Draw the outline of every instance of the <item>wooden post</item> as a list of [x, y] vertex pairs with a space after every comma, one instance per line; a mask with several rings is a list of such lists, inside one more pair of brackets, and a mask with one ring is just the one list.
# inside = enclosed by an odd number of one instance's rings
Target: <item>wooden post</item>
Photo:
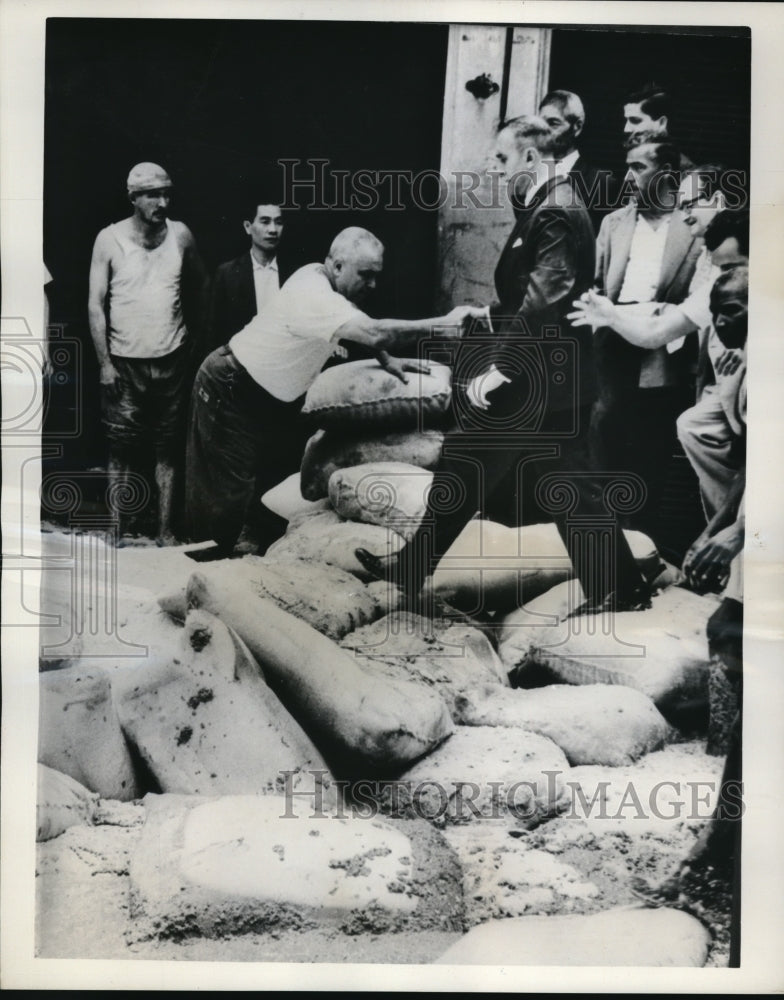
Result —
[[441, 173], [447, 185], [448, 197], [439, 214], [440, 309], [463, 302], [483, 304], [494, 300], [493, 271], [513, 222], [505, 188], [497, 174], [488, 173], [498, 124], [505, 102], [507, 117], [534, 112], [546, 89], [549, 70], [550, 29], [477, 25], [451, 25], [449, 36], [442, 139]]

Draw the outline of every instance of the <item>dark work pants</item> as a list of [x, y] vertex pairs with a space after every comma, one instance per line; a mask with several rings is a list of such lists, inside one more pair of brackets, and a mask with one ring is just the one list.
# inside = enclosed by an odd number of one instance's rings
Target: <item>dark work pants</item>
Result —
[[214, 539], [222, 547], [232, 548], [246, 523], [259, 542], [261, 551], [284, 532], [285, 524], [273, 516], [267, 517], [259, 499], [262, 493], [299, 469], [305, 438], [300, 411], [301, 399], [289, 404], [278, 400], [256, 383], [227, 347], [220, 347], [207, 357], [197, 373], [192, 395], [186, 464], [186, 504], [188, 533], [192, 540]]
[[473, 425], [466, 417], [469, 407], [460, 405], [459, 426], [446, 435], [442, 455], [434, 477], [423, 522], [415, 536], [399, 553], [397, 581], [408, 594], [416, 594], [470, 519], [484, 507], [484, 500], [516, 469], [515, 481], [531, 479], [540, 506], [550, 513], [567, 548], [577, 576], [589, 601], [598, 601], [614, 590], [619, 597], [632, 599], [646, 584], [614, 514], [608, 510], [603, 498], [608, 484], [600, 481], [592, 468], [586, 435], [587, 415], [586, 411], [546, 413], [539, 430], [522, 436], [514, 427], [514, 414], [520, 408], [519, 387], [510, 382], [489, 395], [490, 411], [477, 411]]
[[676, 422], [681, 413], [693, 405], [694, 387], [691, 382], [652, 388], [639, 388], [640, 363], [645, 351], [629, 344], [613, 331], [603, 329], [596, 332], [594, 343], [597, 373], [598, 395], [591, 414], [591, 454], [596, 468], [605, 472], [633, 473], [641, 478], [646, 488], [646, 495], [640, 507], [626, 522], [652, 535], [655, 541], [660, 531], [660, 512], [670, 461], [679, 449]]

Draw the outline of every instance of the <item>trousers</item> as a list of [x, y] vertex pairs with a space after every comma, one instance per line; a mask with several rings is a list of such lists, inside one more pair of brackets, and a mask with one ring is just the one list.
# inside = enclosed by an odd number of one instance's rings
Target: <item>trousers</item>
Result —
[[733, 432], [727, 420], [715, 386], [707, 386], [698, 403], [682, 413], [677, 420], [677, 434], [683, 448], [698, 478], [706, 519], [710, 521], [724, 502], [729, 488], [743, 462], [739, 439]]
[[282, 533], [282, 525], [267, 523], [259, 499], [263, 493], [299, 468], [305, 437], [300, 415], [302, 399], [288, 404], [277, 399], [256, 383], [234, 356], [227, 345], [214, 350], [201, 365], [193, 386], [186, 457], [186, 517], [189, 536], [194, 541], [212, 539], [222, 546], [233, 547], [247, 521], [263, 548]]
[[611, 593], [630, 600], [645, 589], [645, 579], [636, 563], [616, 517], [609, 513], [605, 501], [607, 483], [602, 483], [592, 467], [588, 438], [589, 410], [547, 412], [535, 434], [519, 435], [514, 431], [513, 416], [520, 406], [519, 389], [512, 381], [488, 394], [489, 409], [477, 426], [459, 425], [447, 433], [439, 463], [435, 471], [424, 518], [415, 536], [399, 551], [396, 574], [398, 582], [408, 594], [416, 593], [465, 526], [482, 507], [500, 483], [511, 481], [510, 470], [518, 482], [530, 477], [541, 507], [551, 512], [588, 602], [599, 602]]

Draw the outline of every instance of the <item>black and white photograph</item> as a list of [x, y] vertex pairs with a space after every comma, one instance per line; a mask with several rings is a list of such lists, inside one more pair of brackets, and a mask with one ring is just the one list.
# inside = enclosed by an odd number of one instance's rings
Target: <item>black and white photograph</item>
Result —
[[780, 856], [782, 543], [780, 510], [782, 213], [776, 43], [784, 39], [781, 4], [361, 4], [8, 3], [4, 4], [2, 137], [3, 615], [3, 986], [15, 987], [371, 989], [776, 992], [784, 986]]

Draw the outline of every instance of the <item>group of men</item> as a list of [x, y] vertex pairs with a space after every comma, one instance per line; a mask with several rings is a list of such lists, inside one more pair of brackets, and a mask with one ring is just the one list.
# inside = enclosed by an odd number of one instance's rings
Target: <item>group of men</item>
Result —
[[[749, 213], [743, 204], [729, 205], [721, 165], [693, 166], [670, 136], [668, 96], [651, 85], [624, 102], [626, 174], [620, 187], [609, 172], [590, 167], [578, 151], [586, 116], [579, 96], [559, 89], [546, 95], [536, 114], [500, 123], [494, 162], [507, 181], [515, 222], [495, 269], [496, 302], [455, 307], [445, 315], [417, 320], [375, 319], [362, 310], [382, 271], [384, 247], [372, 233], [354, 226], [337, 233], [326, 258], [287, 275], [278, 269], [277, 252], [284, 224], [279, 202], [261, 196], [250, 204], [243, 224], [252, 246], [208, 281], [188, 228], [168, 218], [171, 180], [161, 166], [139, 163], [127, 178], [133, 215], [97, 235], [90, 275], [89, 319], [100, 366], [103, 415], [111, 450], [110, 476], [121, 481], [131, 448], [146, 436], [155, 443], [160, 545], [171, 543], [176, 450], [187, 420], [186, 496], [187, 533], [191, 540], [214, 539], [220, 558], [242, 551], [243, 538], [261, 554], [282, 529], [258, 502], [262, 492], [298, 468], [306, 438], [299, 415], [305, 393], [325, 365], [345, 358], [347, 345], [366, 351], [400, 379], [424, 366], [395, 356], [417, 357], [417, 343], [435, 331], [456, 342], [453, 388], [454, 429], [447, 432], [422, 525], [396, 556], [357, 549], [357, 557], [371, 576], [395, 582], [412, 602], [466, 523], [505, 489], [520, 498], [519, 524], [525, 519], [524, 498], [532, 495], [557, 524], [586, 597], [581, 612], [647, 608], [652, 587], [633, 559], [615, 511], [608, 520], [608, 497], [618, 484], [637, 500], [636, 524], [656, 537], [663, 488], [677, 435], [699, 479], [707, 527], [686, 555], [682, 571], [695, 590], [724, 590], [724, 599], [708, 629], [713, 649], [729, 664], [740, 664], [745, 428]], [[437, 505], [444, 494], [455, 499], [446, 509]], [[188, 330], [186, 300], [194, 318]]]
[[[173, 542], [173, 499], [178, 447], [187, 435], [184, 533], [192, 540], [213, 539], [220, 557], [232, 555], [243, 542], [262, 553], [282, 527], [258, 502], [262, 492], [299, 467], [306, 434], [299, 416], [304, 394], [325, 365], [346, 356], [347, 344], [364, 350], [404, 381], [406, 371], [394, 354], [417, 355], [417, 342], [437, 328], [461, 339], [455, 373], [455, 411], [478, 418], [458, 420], [447, 440], [435, 479], [463, 482], [462, 502], [448, 512], [428, 512], [421, 530], [394, 561], [364, 551], [358, 555], [372, 574], [393, 579], [414, 596], [463, 526], [501, 490], [542, 497], [553, 477], [569, 480], [577, 495], [569, 512], [552, 510], [591, 607], [645, 607], [649, 582], [642, 579], [617, 522], [600, 560], [577, 522], [605, 524], [607, 484], [624, 475], [643, 498], [634, 523], [656, 536], [667, 467], [678, 436], [700, 479], [709, 532], [688, 555], [685, 570], [700, 575], [699, 586], [714, 586], [727, 575], [727, 558], [742, 546], [742, 515], [712, 531], [742, 461], [744, 429], [733, 409], [746, 371], [743, 350], [720, 351], [709, 297], [719, 272], [747, 261], [747, 215], [727, 208], [721, 166], [691, 166], [668, 135], [668, 95], [652, 86], [629, 96], [624, 105], [627, 174], [620, 189], [609, 171], [592, 168], [578, 151], [586, 116], [579, 96], [559, 89], [545, 95], [537, 114], [501, 123], [494, 151], [497, 168], [506, 178], [516, 222], [495, 269], [496, 303], [458, 307], [446, 315], [414, 321], [376, 320], [361, 310], [383, 267], [383, 247], [373, 234], [355, 227], [338, 232], [325, 261], [282, 275], [276, 258], [284, 223], [279, 202], [261, 195], [249, 205], [243, 224], [251, 243], [249, 251], [221, 266], [209, 282], [189, 229], [167, 216], [172, 182], [161, 166], [142, 162], [127, 177], [132, 216], [99, 232], [90, 271], [89, 319], [100, 367], [102, 411], [110, 448], [110, 478], [121, 483], [137, 444], [154, 441], [159, 545]], [[531, 393], [531, 358], [543, 389], [532, 422], [514, 423]], [[474, 368], [466, 375], [458, 359], [471, 356]], [[479, 367], [468, 341], [481, 346]], [[695, 375], [702, 395], [695, 406]], [[557, 339], [568, 351], [552, 350]]]

